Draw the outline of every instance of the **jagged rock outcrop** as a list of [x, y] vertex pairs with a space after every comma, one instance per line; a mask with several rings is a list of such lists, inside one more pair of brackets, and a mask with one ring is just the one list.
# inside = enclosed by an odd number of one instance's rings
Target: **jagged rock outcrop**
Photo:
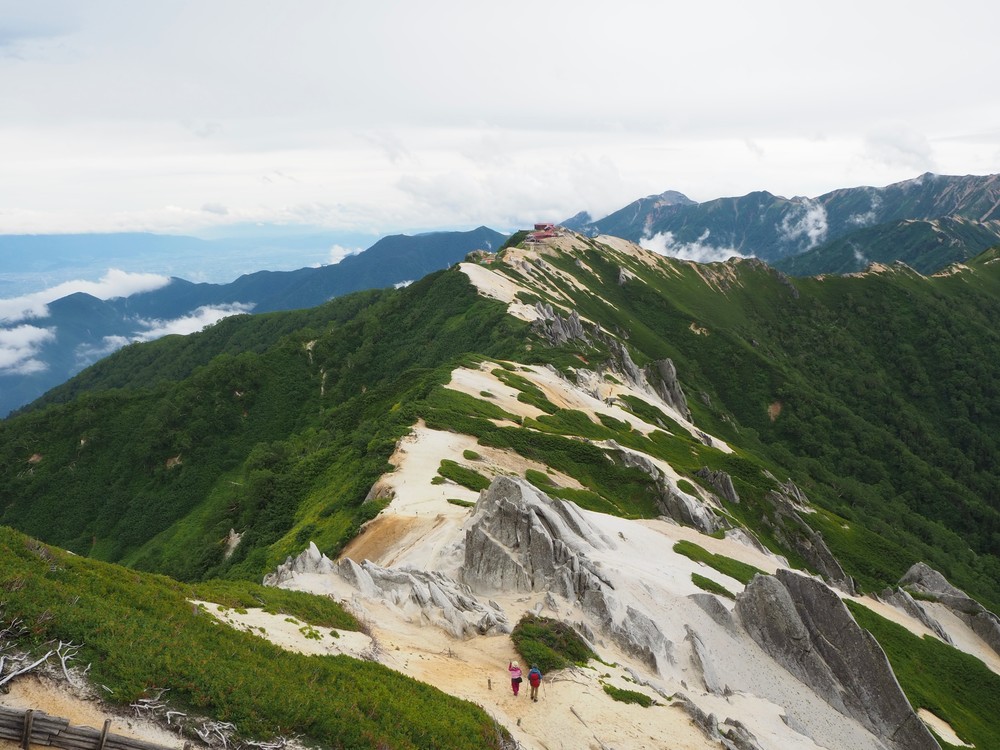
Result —
[[787, 570], [781, 570], [774, 576], [757, 575], [737, 598], [735, 611], [744, 629], [768, 654], [840, 712], [859, 721], [892, 750], [940, 750], [939, 745], [913, 710], [902, 691], [884, 653], [871, 635], [857, 625], [837, 595], [823, 583]]
[[511, 591], [550, 591], [570, 599], [580, 598], [589, 590], [600, 588], [603, 582], [596, 569], [584, 555], [588, 547], [599, 545], [610, 547], [614, 544], [588, 522], [573, 505], [552, 500], [523, 480], [503, 476], [495, 478], [489, 488], [482, 493], [466, 531], [464, 552], [463, 581], [478, 592]]
[[342, 558], [335, 571], [367, 599], [387, 601], [407, 613], [419, 616], [449, 632], [457, 638], [466, 638], [476, 635], [507, 633], [511, 632], [511, 626], [503, 610], [493, 602], [483, 605], [468, 587], [439, 572], [414, 569], [409, 567], [385, 568], [366, 560], [361, 565], [348, 558]]
[[676, 367], [670, 358], [654, 361], [644, 369], [645, 377], [657, 394], [687, 420], [691, 421], [691, 413], [684, 393], [678, 380]]
[[619, 340], [613, 337], [607, 336], [605, 342], [609, 349], [614, 365], [613, 369], [623, 374], [630, 383], [640, 386], [646, 386], [647, 384], [642, 371], [635, 363], [632, 359], [626, 346]]
[[383, 601], [396, 607], [411, 617], [419, 617], [445, 630], [458, 638], [510, 632], [511, 627], [503, 610], [492, 601], [485, 604], [479, 601], [468, 587], [439, 572], [413, 569], [408, 567], [384, 568], [366, 560], [360, 565], [346, 557], [336, 564], [320, 552], [314, 543], [310, 542], [308, 548], [295, 558], [289, 557], [270, 574], [264, 577], [263, 585], [276, 586], [287, 583], [298, 574], [335, 574], [348, 583], [367, 600]]
[[263, 586], [279, 586], [293, 578], [296, 574], [329, 573], [333, 572], [336, 566], [330, 559], [320, 552], [315, 543], [310, 542], [308, 547], [301, 554], [294, 558], [290, 556], [271, 573], [266, 575], [263, 580]]
[[545, 304], [541, 302], [536, 302], [535, 309], [538, 316], [534, 324], [536, 328], [546, 339], [551, 345], [556, 346], [563, 344], [575, 339], [588, 340], [579, 315], [575, 310], [570, 312], [569, 316], [564, 318], [555, 312], [550, 304]]
[[1000, 654], [1000, 618], [964, 592], [951, 584], [941, 573], [931, 568], [922, 561], [913, 565], [900, 580], [900, 586], [945, 605], [972, 628], [976, 634], [996, 652]]
[[662, 514], [684, 525], [693, 527], [707, 534], [711, 534], [722, 529], [729, 528], [730, 524], [700, 499], [682, 492], [646, 455], [629, 450], [612, 441], [607, 441], [606, 446], [620, 457], [625, 465], [640, 469], [655, 481], [657, 493], [657, 504]]
[[876, 597], [884, 602], [893, 606], [917, 620], [947, 643], [953, 644], [952, 639], [939, 622], [930, 615], [923, 606], [910, 595], [905, 589], [899, 588], [894, 590], [887, 588]]
[[704, 478], [726, 499], [735, 504], [740, 504], [740, 498], [733, 484], [731, 476], [726, 472], [719, 470], [712, 470], [706, 466], [695, 472], [697, 476]]
[[809, 504], [807, 497], [795, 484], [789, 481], [778, 490], [768, 492], [765, 499], [772, 503], [775, 510], [774, 520], [764, 519], [770, 525], [777, 540], [782, 546], [793, 550], [803, 558], [812, 570], [818, 573], [832, 585], [849, 594], [854, 595], [856, 591], [853, 581], [846, 573], [823, 539], [822, 534], [807, 524], [800, 514], [798, 508], [807, 508]]
[[604, 573], [586, 556], [589, 549], [615, 550], [615, 544], [588, 521], [575, 505], [549, 498], [524, 480], [500, 475], [482, 493], [466, 529], [462, 579], [474, 592], [485, 595], [499, 591], [547, 591], [578, 603], [599, 625], [601, 632], [611, 638], [623, 649], [641, 659], [653, 669], [658, 670], [660, 662], [670, 662], [672, 645], [652, 618], [621, 599]]
[[728, 718], [719, 727], [723, 746], [728, 750], [763, 750], [758, 742], [756, 737], [743, 723], [736, 719]]

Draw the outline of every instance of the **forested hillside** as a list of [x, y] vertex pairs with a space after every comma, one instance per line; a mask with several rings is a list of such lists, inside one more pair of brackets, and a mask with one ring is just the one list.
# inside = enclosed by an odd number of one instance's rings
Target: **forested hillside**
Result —
[[[609, 357], [607, 345], [596, 339], [543, 346], [537, 329], [506, 315], [504, 305], [479, 297], [462, 272], [452, 268], [405, 289], [356, 294], [310, 310], [229, 319], [200, 334], [128, 347], [52, 394], [47, 404], [1, 425], [3, 522], [73, 551], [191, 580], [216, 575], [256, 578], [310, 540], [334, 554], [380, 506], [364, 502], [398, 439], [418, 417], [433, 417], [436, 387], [458, 363], [485, 356], [551, 363], [570, 377], [582, 358], [596, 365]], [[787, 279], [756, 260], [704, 266], [665, 259], [656, 268], [581, 238], [577, 251], [548, 259], [560, 274], [563, 293], [580, 315], [622, 336], [635, 363], [672, 358], [697, 423], [739, 447], [751, 483], [758, 466], [782, 481], [791, 476], [825, 512], [809, 516], [849, 571], [867, 589], [894, 583], [912, 562], [925, 560], [989, 602], [1000, 602], [1000, 541], [996, 467], [1000, 462], [1000, 338], [992, 322], [1000, 318], [997, 253], [978, 257], [967, 271], [929, 279], [904, 270], [835, 279]], [[230, 529], [244, 536], [232, 556], [223, 557]], [[759, 528], [750, 505], [733, 509], [744, 523]]]

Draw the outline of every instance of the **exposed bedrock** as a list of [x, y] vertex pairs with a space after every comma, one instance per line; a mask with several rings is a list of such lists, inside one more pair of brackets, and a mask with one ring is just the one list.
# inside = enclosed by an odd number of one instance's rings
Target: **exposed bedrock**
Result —
[[716, 513], [708, 504], [698, 498], [683, 492], [645, 455], [625, 448], [612, 441], [607, 441], [606, 445], [618, 455], [627, 466], [638, 468], [648, 475], [655, 481], [657, 493], [657, 504], [661, 513], [683, 525], [691, 526], [706, 534], [711, 534], [722, 529], [730, 528], [730, 524]]
[[945, 605], [957, 616], [969, 625], [979, 637], [989, 645], [995, 652], [1000, 653], [1000, 618], [977, 601], [953, 585], [939, 572], [922, 562], [913, 565], [899, 582], [902, 588]]
[[733, 484], [731, 476], [726, 472], [719, 470], [712, 470], [705, 466], [694, 473], [705, 479], [727, 500], [732, 503], [736, 504], [740, 504], [740, 498]]
[[263, 580], [264, 585], [279, 586], [302, 574], [331, 574], [342, 578], [366, 600], [386, 602], [410, 617], [420, 618], [445, 630], [458, 638], [510, 632], [511, 627], [502, 609], [493, 603], [482, 604], [468, 587], [439, 572], [422, 570], [407, 567], [384, 568], [366, 560], [361, 565], [347, 558], [335, 563], [320, 552], [313, 542], [296, 558], [289, 557]]
[[597, 622], [602, 633], [656, 670], [665, 662], [670, 662], [672, 645], [652, 618], [618, 594], [608, 576], [586, 554], [591, 550], [614, 550], [615, 544], [588, 521], [576, 506], [546, 496], [524, 480], [502, 476], [494, 479], [489, 488], [482, 493], [466, 529], [462, 579], [476, 594], [487, 595], [502, 591], [551, 592], [576, 602]]
[[876, 597], [884, 602], [893, 606], [917, 620], [944, 641], [950, 644], [954, 645], [953, 641], [950, 636], [937, 620], [932, 617], [921, 604], [917, 601], [904, 588], [891, 589], [887, 588]]
[[810, 503], [802, 490], [790, 481], [775, 491], [768, 492], [765, 498], [772, 503], [775, 510], [775, 517], [770, 524], [776, 539], [786, 548], [793, 550], [803, 558], [812, 570], [819, 574], [832, 585], [848, 594], [854, 595], [856, 591], [853, 581], [846, 573], [823, 539], [822, 534], [810, 527], [799, 512], [800, 508], [807, 509]]
[[263, 579], [263, 586], [279, 586], [292, 578], [297, 574], [328, 573], [333, 572], [335, 565], [330, 559], [320, 552], [315, 543], [310, 542], [309, 546], [295, 558], [290, 556], [271, 573], [266, 575]]
[[652, 363], [644, 368], [646, 379], [660, 397], [687, 420], [691, 422], [691, 414], [686, 397], [678, 380], [676, 368], [671, 359], [667, 358]]
[[534, 324], [535, 328], [553, 346], [561, 345], [575, 339], [589, 341], [578, 313], [574, 310], [565, 318], [554, 311], [551, 305], [538, 302], [535, 306], [535, 311], [538, 316]]
[[348, 558], [342, 558], [337, 567], [337, 573], [368, 599], [388, 601], [406, 613], [417, 614], [459, 638], [490, 634], [508, 633], [512, 630], [503, 610], [492, 602], [484, 606], [468, 587], [439, 572], [422, 570], [408, 567], [384, 568], [366, 560], [360, 565]]
[[746, 632], [774, 659], [841, 713], [857, 720], [892, 750], [940, 750], [939, 746], [907, 701], [881, 648], [870, 634], [858, 626], [841, 600], [829, 587], [818, 581], [786, 570], [780, 570], [773, 576], [757, 575], [737, 598], [735, 611]]

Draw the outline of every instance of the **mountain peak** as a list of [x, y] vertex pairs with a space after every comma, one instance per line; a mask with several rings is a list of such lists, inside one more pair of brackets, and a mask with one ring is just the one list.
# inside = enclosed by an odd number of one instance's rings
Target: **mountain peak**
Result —
[[682, 193], [674, 190], [667, 190], [660, 194], [647, 196], [647, 200], [655, 200], [661, 205], [688, 205], [690, 206], [697, 205], [697, 202], [692, 200]]

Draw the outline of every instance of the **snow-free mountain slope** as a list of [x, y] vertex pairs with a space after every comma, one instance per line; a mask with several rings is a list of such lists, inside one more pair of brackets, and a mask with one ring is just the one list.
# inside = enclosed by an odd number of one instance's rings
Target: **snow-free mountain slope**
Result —
[[[11, 418], [0, 433], [3, 520], [82, 553], [188, 579], [263, 576], [273, 585], [331, 593], [369, 624], [382, 664], [485, 707], [526, 747], [648, 747], [687, 742], [689, 747], [910, 749], [936, 746], [925, 721], [980, 747], [997, 743], [993, 718], [1000, 707], [994, 628], [996, 557], [988, 530], [996, 527], [994, 400], [998, 267], [993, 250], [946, 275], [927, 277], [900, 266], [849, 277], [792, 280], [756, 259], [704, 265], [664, 257], [621, 239], [563, 232], [482, 255], [404, 288], [345, 297], [316, 309], [233, 320], [205, 333], [123, 351], [96, 370], [79, 398]], [[505, 663], [517, 655], [513, 634], [527, 614], [572, 628], [601, 659], [548, 671], [552, 712], [507, 691]], [[302, 625], [324, 648], [336, 650], [336, 637]], [[149, 385], [147, 376], [162, 364], [171, 376]], [[236, 340], [248, 346], [211, 355], [213, 347]], [[367, 686], [356, 704], [372, 708]]]

